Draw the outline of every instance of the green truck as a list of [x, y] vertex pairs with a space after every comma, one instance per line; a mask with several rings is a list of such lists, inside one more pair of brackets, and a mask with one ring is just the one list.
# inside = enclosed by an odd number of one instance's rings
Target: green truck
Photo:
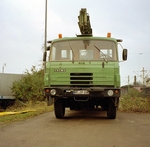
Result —
[[[48, 101], [48, 105], [54, 104], [54, 110], [56, 118], [60, 119], [64, 118], [65, 112], [65, 108], [70, 108], [70, 110], [75, 110], [92, 109], [103, 110], [107, 111], [107, 117], [110, 119], [115, 119], [119, 102], [120, 92], [120, 74], [119, 70], [118, 47], [118, 42], [121, 42], [123, 40], [111, 38], [111, 33], [107, 33], [107, 37], [94, 37], [92, 34], [92, 29], [90, 23], [90, 18], [85, 8], [82, 8], [78, 17], [79, 21], [78, 24], [82, 35], [78, 35], [75, 37], [64, 37], [60, 34], [58, 39], [56, 39], [49, 41], [50, 45], [47, 49], [49, 52], [48, 61], [46, 61], [46, 52], [43, 56], [43, 60], [46, 64], [46, 68], [45, 72], [44, 81], [45, 86], [44, 87], [45, 95]], [[124, 61], [127, 60], [127, 49], [122, 49], [122, 57]]]

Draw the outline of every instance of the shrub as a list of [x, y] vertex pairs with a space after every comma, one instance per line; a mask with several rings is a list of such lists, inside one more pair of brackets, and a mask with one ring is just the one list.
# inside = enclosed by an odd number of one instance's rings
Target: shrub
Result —
[[24, 73], [24, 75], [19, 81], [15, 81], [12, 86], [12, 92], [15, 97], [20, 100], [25, 101], [35, 101], [39, 100], [39, 101], [43, 100], [43, 86], [44, 86], [43, 82], [43, 78], [44, 74], [42, 69], [38, 70], [37, 70], [35, 66], [32, 66], [31, 71], [30, 73], [28, 70]]

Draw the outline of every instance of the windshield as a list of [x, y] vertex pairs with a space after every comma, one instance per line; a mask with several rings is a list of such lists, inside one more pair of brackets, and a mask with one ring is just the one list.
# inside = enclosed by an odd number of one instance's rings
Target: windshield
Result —
[[116, 61], [118, 60], [116, 48], [116, 44], [115, 43], [111, 41], [93, 40], [76, 40], [72, 41], [65, 41], [53, 43], [51, 47], [50, 54], [50, 61], [81, 61], [85, 60], [98, 61]]

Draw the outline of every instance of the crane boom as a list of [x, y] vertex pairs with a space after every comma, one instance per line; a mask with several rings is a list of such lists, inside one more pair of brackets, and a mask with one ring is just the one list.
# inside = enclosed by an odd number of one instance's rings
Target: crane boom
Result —
[[90, 17], [88, 13], [87, 12], [86, 8], [81, 8], [80, 13], [78, 17], [79, 21], [78, 23], [80, 30], [81, 34], [84, 35], [91, 35], [92, 37], [92, 30], [90, 22]]

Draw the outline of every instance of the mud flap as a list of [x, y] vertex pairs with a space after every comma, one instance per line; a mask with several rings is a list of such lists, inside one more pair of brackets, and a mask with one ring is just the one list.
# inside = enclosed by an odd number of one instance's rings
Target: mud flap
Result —
[[49, 106], [53, 104], [53, 97], [52, 99], [50, 95], [47, 99], [48, 100], [47, 105]]
[[112, 98], [109, 102], [107, 113], [108, 120], [109, 119], [115, 119], [116, 118], [117, 108], [115, 105], [115, 101], [113, 101]]
[[117, 107], [119, 106], [119, 98], [117, 97], [116, 96], [114, 104], [116, 108]]

